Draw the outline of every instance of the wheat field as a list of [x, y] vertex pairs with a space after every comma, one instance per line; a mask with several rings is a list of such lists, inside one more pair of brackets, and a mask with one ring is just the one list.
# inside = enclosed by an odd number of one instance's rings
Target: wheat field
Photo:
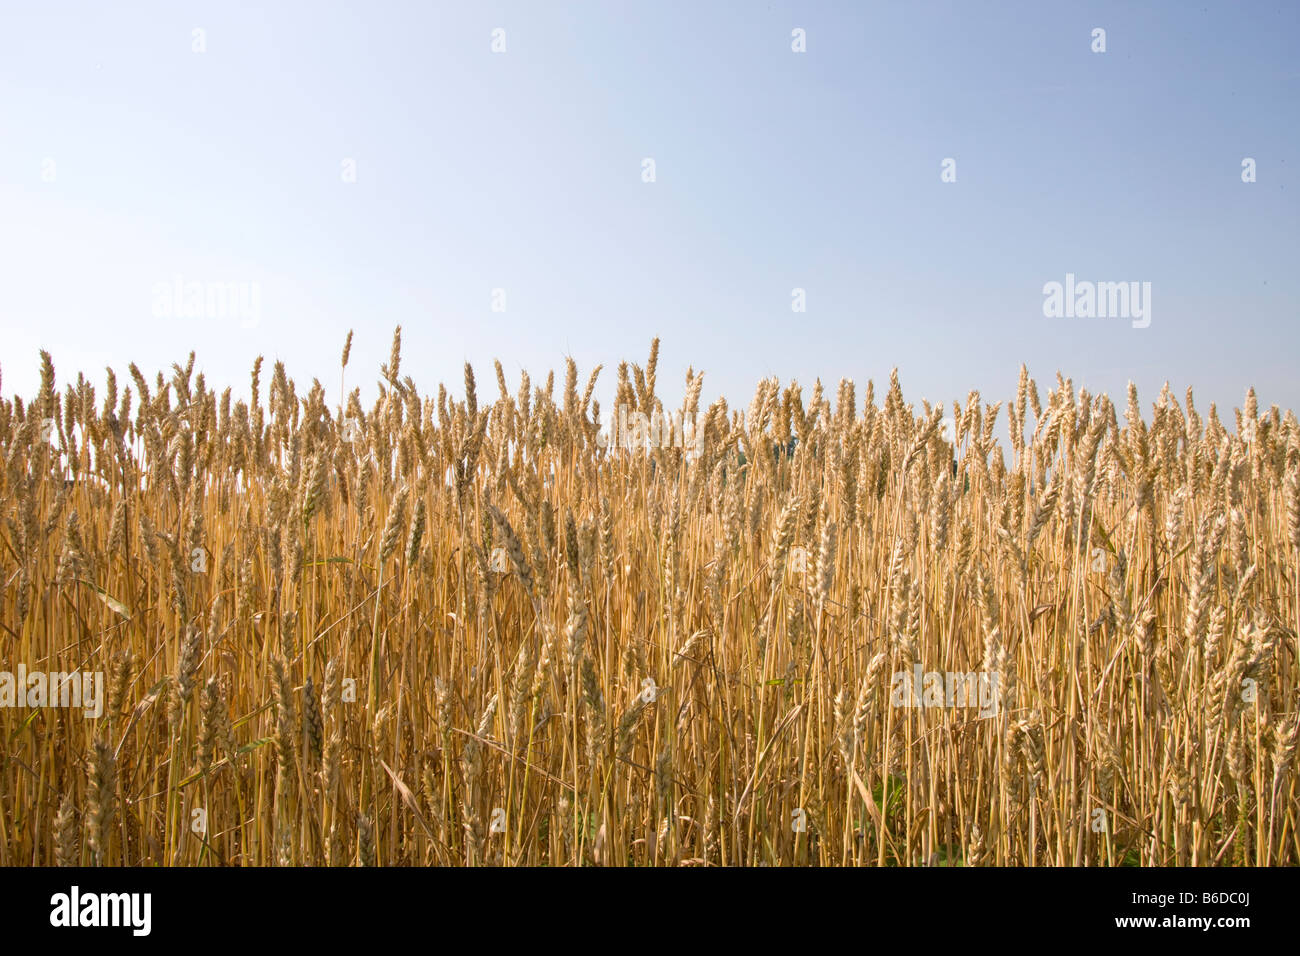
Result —
[[[60, 383], [44, 352], [39, 394], [0, 402], [0, 671], [103, 674], [102, 713], [34, 705], [17, 682], [0, 712], [0, 865], [945, 866], [1296, 865], [1300, 860], [1296, 783], [1300, 528], [1300, 427], [1292, 411], [1261, 410], [1252, 389], [1230, 423], [1165, 389], [1145, 411], [1132, 386], [1121, 407], [1058, 376], [1044, 399], [1025, 369], [1009, 401], [908, 405], [896, 372], [881, 390], [761, 381], [746, 409], [700, 404], [703, 376], [692, 371], [674, 399], [661, 398], [656, 339], [645, 364], [621, 363], [612, 414], [593, 399], [600, 370], [508, 383], [481, 389], [469, 364], [463, 382], [424, 395], [401, 369], [400, 327], [372, 407], [347, 388], [350, 334], [339, 367], [301, 391], [278, 363], [265, 379], [260, 357], [243, 394], [210, 390], [191, 356], [164, 375]], [[998, 691], [989, 710], [898, 689], [927, 673], [980, 675]]]

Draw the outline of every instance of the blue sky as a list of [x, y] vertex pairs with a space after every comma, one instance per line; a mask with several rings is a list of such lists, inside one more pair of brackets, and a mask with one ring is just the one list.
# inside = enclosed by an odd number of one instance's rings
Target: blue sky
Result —
[[[398, 322], [404, 327], [403, 369], [428, 391], [444, 380], [457, 392], [466, 358], [491, 394], [491, 359], [500, 357], [514, 389], [521, 367], [538, 380], [572, 354], [583, 372], [601, 362], [605, 409], [619, 359], [643, 362], [651, 336], [661, 336], [660, 394], [679, 401], [687, 365], [706, 370], [704, 400], [723, 394], [743, 408], [760, 376], [883, 383], [898, 365], [907, 399], [1009, 398], [1022, 360], [1044, 387], [1061, 371], [1078, 385], [1119, 394], [1134, 379], [1147, 406], [1165, 379], [1228, 412], [1254, 384], [1263, 406], [1300, 407], [1300, 356], [1299, 5], [1292, 3], [588, 3], [530, 2], [20, 3], [0, 0], [0, 388], [31, 394], [40, 347], [52, 351], [61, 380], [136, 361], [151, 376], [194, 349], [210, 383], [244, 388], [255, 355], [282, 360], [303, 386], [318, 376], [336, 399], [339, 352], [348, 328], [357, 329], [348, 384], [372, 385]], [[1110, 318], [1046, 319], [1042, 287], [1073, 272], [1081, 280], [1151, 282], [1151, 326]], [[260, 320], [155, 315], [155, 286], [183, 282], [258, 284]], [[1241, 182], [1242, 158], [1256, 160], [1257, 182]], [[957, 182], [941, 183], [941, 162], [956, 159]], [[793, 288], [806, 289], [807, 312], [791, 312]], [[791, 51], [792, 29], [806, 30], [806, 53]], [[1106, 53], [1091, 52], [1095, 27], [1106, 30]], [[505, 289], [506, 312], [491, 311], [493, 288]], [[641, 181], [645, 157], [655, 159], [656, 182]], [[343, 160], [356, 160], [356, 182], [343, 182]], [[505, 53], [491, 52], [495, 28], [505, 30]], [[194, 53], [194, 29], [202, 29], [207, 52]]]

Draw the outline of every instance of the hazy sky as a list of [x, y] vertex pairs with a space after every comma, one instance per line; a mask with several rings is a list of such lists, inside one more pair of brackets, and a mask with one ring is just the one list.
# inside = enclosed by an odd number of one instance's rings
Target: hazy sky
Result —
[[[1045, 387], [1058, 370], [1094, 391], [1138, 383], [1146, 409], [1165, 379], [1230, 413], [1253, 383], [1262, 403], [1300, 409], [1300, 154], [1300, 3], [807, 3], [312, 2], [0, 3], [0, 389], [32, 394], [39, 347], [52, 351], [61, 381], [137, 361], [150, 377], [194, 349], [210, 383], [244, 388], [255, 355], [283, 359], [302, 388], [318, 376], [337, 401], [339, 352], [348, 327], [357, 329], [348, 384], [373, 385], [396, 323], [404, 325], [403, 370], [428, 391], [444, 380], [459, 393], [462, 362], [474, 361], [482, 390], [495, 394], [490, 360], [501, 358], [514, 390], [521, 367], [538, 380], [572, 354], [583, 373], [601, 361], [605, 419], [618, 360], [644, 361], [650, 337], [661, 335], [660, 394], [679, 401], [687, 365], [706, 370], [704, 401], [722, 394], [743, 407], [762, 376], [881, 385], [898, 365], [907, 399], [1009, 398], [1022, 360]], [[1043, 285], [1076, 280], [1151, 283], [1149, 327], [1121, 318], [1045, 318]], [[157, 287], [241, 283], [259, 294], [257, 318], [161, 315]], [[805, 289], [806, 312], [792, 312], [792, 289]], [[946, 158], [956, 160], [956, 182], [940, 181]], [[1257, 182], [1242, 182], [1244, 158], [1254, 159]], [[1092, 52], [1094, 28], [1105, 29], [1105, 53]], [[805, 31], [806, 53], [791, 50], [795, 28]], [[643, 159], [654, 159], [655, 182], [643, 182]], [[505, 290], [505, 312], [493, 311], [493, 289]]]

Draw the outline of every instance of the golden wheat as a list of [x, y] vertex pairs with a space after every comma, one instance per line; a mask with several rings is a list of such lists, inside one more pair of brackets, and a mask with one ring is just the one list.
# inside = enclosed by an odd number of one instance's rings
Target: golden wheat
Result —
[[[743, 414], [720, 400], [700, 410], [702, 375], [691, 370], [677, 408], [657, 394], [658, 339], [645, 366], [621, 363], [609, 426], [571, 359], [559, 395], [524, 376], [513, 396], [497, 363], [498, 399], [482, 406], [467, 363], [463, 396], [424, 397], [400, 370], [400, 327], [373, 406], [343, 388], [353, 336], [344, 344], [337, 406], [318, 381], [303, 393], [277, 362], [263, 402], [259, 356], [247, 396], [212, 391], [189, 363], [122, 389], [110, 370], [102, 407], [83, 375], [60, 392], [45, 352], [38, 395], [0, 401], [0, 669], [1, 865], [947, 865], [1300, 864], [1295, 777], [1300, 556], [1300, 425], [1249, 392], [1231, 427], [1162, 390], [1146, 419], [1130, 386], [1121, 427], [1114, 405], [1058, 376], [1045, 401], [1023, 367], [998, 440], [999, 403], [906, 404], [896, 371], [881, 403], [842, 380], [835, 397], [766, 379]], [[13, 674], [27, 672], [107, 674], [100, 717], [33, 697]], [[900, 692], [918, 672], [994, 680], [998, 698], [990, 710]]]

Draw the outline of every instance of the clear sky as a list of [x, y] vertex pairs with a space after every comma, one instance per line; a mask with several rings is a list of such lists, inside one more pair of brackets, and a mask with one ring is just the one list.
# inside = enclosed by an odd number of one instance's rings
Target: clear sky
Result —
[[[318, 376], [337, 400], [339, 353], [348, 327], [357, 329], [348, 384], [373, 385], [396, 323], [404, 325], [403, 371], [428, 391], [444, 380], [457, 392], [466, 358], [491, 396], [491, 359], [501, 358], [514, 390], [521, 367], [538, 380], [572, 354], [583, 373], [601, 361], [605, 419], [618, 360], [644, 361], [650, 337], [661, 336], [660, 393], [677, 402], [687, 365], [706, 370], [704, 401], [721, 394], [743, 407], [761, 376], [878, 384], [898, 365], [907, 399], [1010, 398], [1022, 360], [1044, 387], [1058, 370], [1094, 391], [1137, 382], [1146, 409], [1165, 379], [1228, 414], [1253, 383], [1263, 405], [1300, 408], [1300, 108], [1300, 3], [814, 2], [297, 2], [0, 2], [0, 389], [32, 394], [40, 347], [52, 351], [61, 382], [135, 360], [150, 377], [194, 349], [210, 383], [244, 389], [254, 356], [283, 360], [302, 387]], [[1151, 282], [1149, 327], [1121, 318], [1045, 318], [1044, 284], [1081, 280]], [[156, 286], [182, 282], [257, 284], [258, 318], [159, 315]], [[792, 289], [805, 289], [806, 312], [792, 312]], [[940, 181], [944, 159], [956, 160], [956, 182]], [[1256, 182], [1241, 181], [1245, 157], [1255, 159]], [[794, 29], [806, 31], [806, 53], [792, 51]], [[1105, 29], [1105, 53], [1093, 52], [1093, 29]], [[493, 312], [493, 289], [505, 289], [505, 312]], [[643, 182], [643, 159], [655, 160], [655, 182]]]

